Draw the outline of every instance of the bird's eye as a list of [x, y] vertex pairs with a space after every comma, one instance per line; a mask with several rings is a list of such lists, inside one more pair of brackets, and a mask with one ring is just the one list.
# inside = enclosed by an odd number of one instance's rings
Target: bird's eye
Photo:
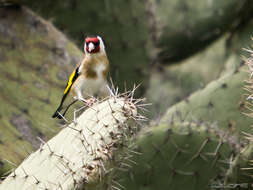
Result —
[[99, 45], [99, 42], [95, 42], [94, 45], [97, 46]]
[[89, 44], [89, 42], [86, 42], [86, 46], [90, 45]]

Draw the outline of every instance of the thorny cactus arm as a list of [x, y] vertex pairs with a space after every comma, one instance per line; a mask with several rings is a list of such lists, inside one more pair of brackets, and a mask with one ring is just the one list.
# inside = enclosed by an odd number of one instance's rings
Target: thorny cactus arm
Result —
[[126, 122], [132, 118], [138, 117], [136, 107], [134, 102], [132, 102], [132, 98], [114, 96], [100, 103], [95, 105], [88, 109], [78, 117], [76, 121], [70, 124], [57, 135], [45, 144], [38, 150], [30, 155], [27, 159], [0, 184], [0, 190], [18, 190], [57, 189], [70, 189], [84, 187], [94, 188], [106, 183], [103, 179], [106, 176], [112, 178], [110, 175], [114, 169], [109, 167], [116, 164], [115, 168], [119, 166], [122, 162], [123, 157], [119, 150], [125, 147], [126, 140], [134, 130], [134, 126], [128, 126]]
[[[226, 184], [233, 183], [241, 184], [245, 186], [250, 188], [252, 181], [253, 172], [252, 167], [253, 148], [253, 136], [249, 131], [251, 130], [246, 130], [248, 131], [242, 132], [246, 135], [246, 139], [250, 141], [250, 142], [243, 150], [240, 154], [238, 154], [234, 161], [232, 163], [230, 168], [227, 173], [225, 182]], [[253, 97], [253, 51], [249, 49], [245, 49], [246, 51], [250, 53], [250, 57], [246, 58], [244, 58], [244, 62], [246, 63], [248, 67], [247, 71], [249, 74], [249, 76], [244, 87], [244, 88], [247, 92], [245, 98], [246, 100], [244, 105], [246, 109], [245, 108], [244, 114], [252, 118], [253, 116], [252, 111], [253, 111], [252, 107], [253, 107], [252, 101]]]

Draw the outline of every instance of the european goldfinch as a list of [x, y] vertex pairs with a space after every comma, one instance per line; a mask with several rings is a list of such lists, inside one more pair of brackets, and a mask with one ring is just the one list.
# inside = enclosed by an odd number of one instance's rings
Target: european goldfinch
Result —
[[[102, 38], [98, 36], [92, 37], [94, 36], [90, 36], [85, 38], [84, 51], [85, 52], [83, 60], [80, 62], [70, 76], [66, 86], [64, 92], [62, 99], [59, 106], [55, 112], [52, 117], [61, 119], [64, 115], [69, 107], [71, 105], [78, 100], [88, 103], [88, 101], [84, 99], [92, 96], [97, 95], [101, 97], [109, 95], [109, 90], [107, 87], [107, 81], [106, 79], [109, 72], [109, 62], [106, 53], [104, 44]], [[64, 100], [65, 102], [66, 97], [70, 96], [71, 94], [74, 100], [66, 109], [61, 115], [60, 112], [63, 108]]]

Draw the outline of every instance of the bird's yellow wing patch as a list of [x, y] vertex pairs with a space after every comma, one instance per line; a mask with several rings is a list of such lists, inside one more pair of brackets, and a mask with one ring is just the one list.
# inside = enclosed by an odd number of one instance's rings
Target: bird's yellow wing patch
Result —
[[77, 74], [78, 70], [76, 70], [78, 69], [74, 70], [69, 78], [67, 85], [65, 89], [64, 94], [68, 93], [70, 88], [72, 85], [75, 79], [73, 78], [77, 78]]

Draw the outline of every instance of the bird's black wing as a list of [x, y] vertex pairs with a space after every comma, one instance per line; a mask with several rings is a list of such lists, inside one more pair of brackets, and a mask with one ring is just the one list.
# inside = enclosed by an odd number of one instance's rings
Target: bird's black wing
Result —
[[62, 98], [61, 102], [59, 106], [55, 112], [52, 117], [54, 118], [56, 117], [60, 118], [59, 117], [61, 118], [60, 114], [59, 113], [59, 112], [62, 108], [62, 106], [64, 102], [65, 99], [69, 93], [73, 84], [79, 76], [80, 74], [79, 70], [80, 66], [78, 66], [72, 73], [69, 78], [68, 83], [67, 83], [65, 88], [63, 97]]

